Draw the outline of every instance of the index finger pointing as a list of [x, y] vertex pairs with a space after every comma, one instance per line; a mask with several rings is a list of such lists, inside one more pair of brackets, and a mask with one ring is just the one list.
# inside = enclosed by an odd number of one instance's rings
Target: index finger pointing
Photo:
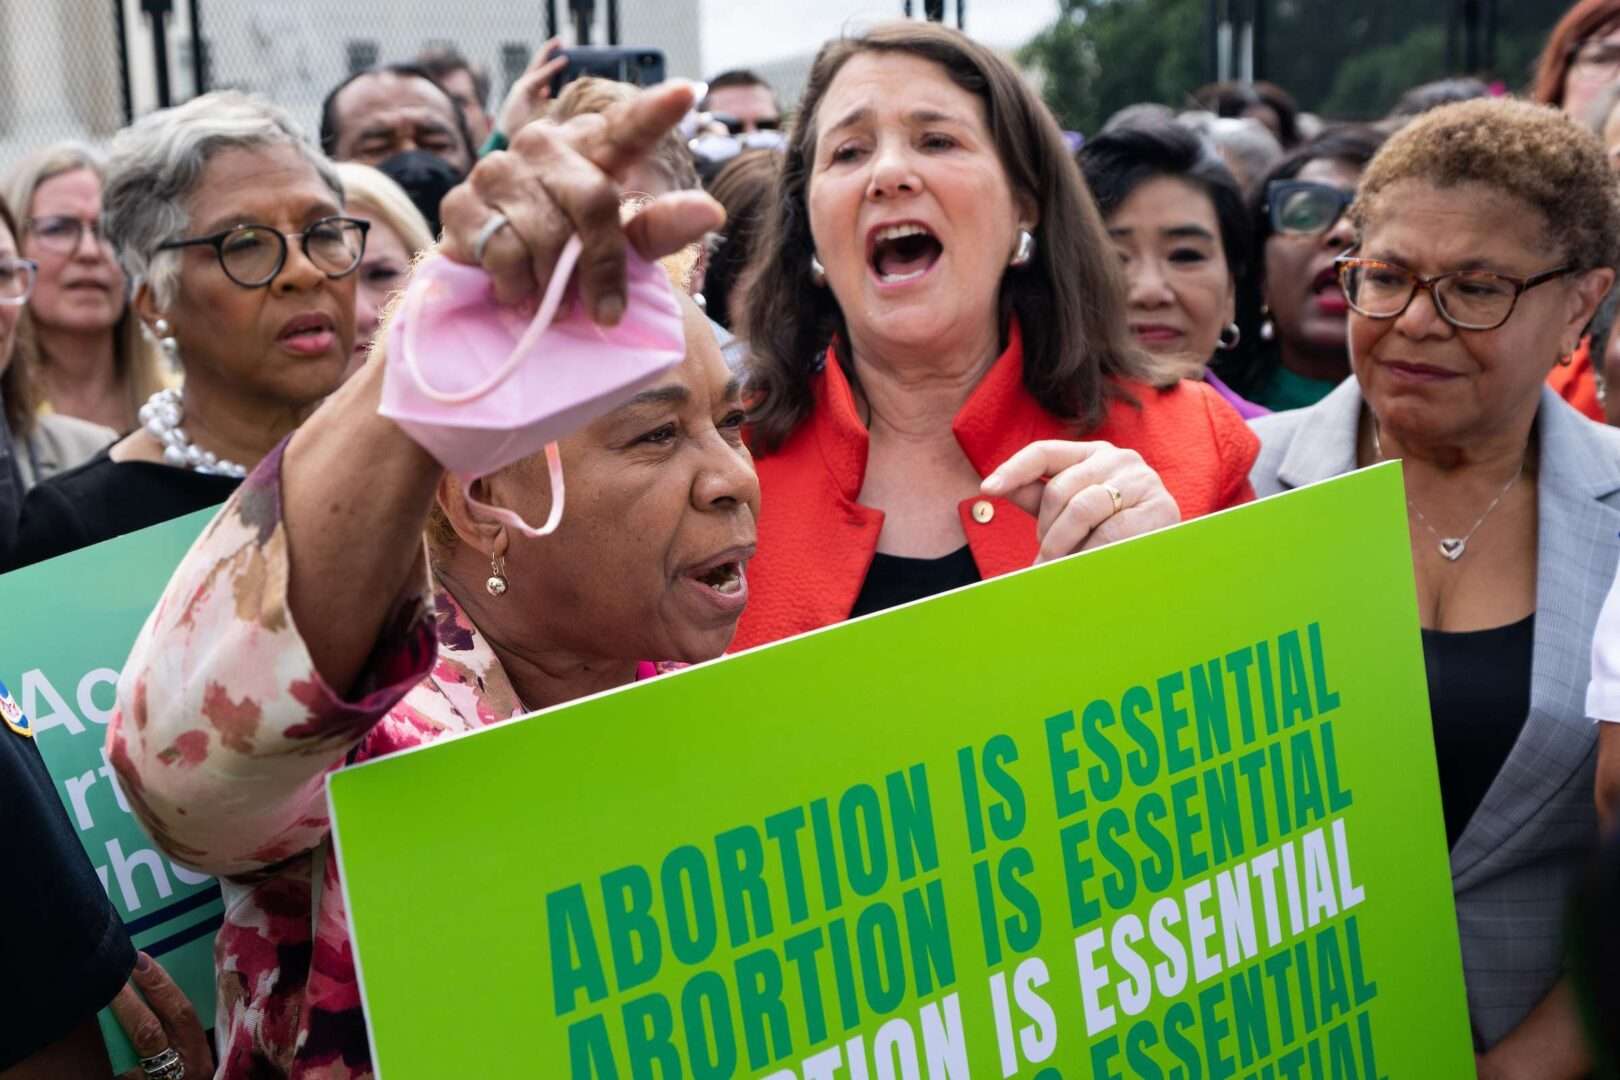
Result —
[[650, 156], [660, 140], [682, 120], [695, 104], [695, 88], [686, 81], [671, 81], [643, 90], [634, 97], [611, 106], [602, 113], [606, 123], [586, 137], [579, 151], [602, 169], [620, 178], [627, 169]]

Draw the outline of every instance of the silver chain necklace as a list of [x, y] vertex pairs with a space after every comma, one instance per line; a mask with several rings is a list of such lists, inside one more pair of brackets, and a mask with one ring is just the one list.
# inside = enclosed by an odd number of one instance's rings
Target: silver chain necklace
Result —
[[[1465, 535], [1461, 537], [1444, 537], [1433, 527], [1408, 496], [1407, 502], [1409, 509], [1438, 542], [1439, 551], [1446, 560], [1455, 562], [1465, 554], [1468, 543], [1524, 472], [1528, 457], [1527, 453], [1519, 468], [1503, 487]], [[1374, 417], [1372, 432], [1375, 454], [1380, 462], [1385, 460], [1381, 447], [1378, 422]]]

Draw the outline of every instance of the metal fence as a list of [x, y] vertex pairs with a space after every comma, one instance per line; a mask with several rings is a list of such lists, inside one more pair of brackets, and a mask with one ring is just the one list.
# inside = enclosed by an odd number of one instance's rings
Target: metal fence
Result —
[[259, 93], [287, 107], [312, 132], [317, 128], [319, 105], [328, 90], [352, 72], [379, 63], [409, 60], [429, 46], [453, 46], [491, 74], [493, 109], [554, 28], [571, 45], [585, 32], [595, 44], [618, 40], [663, 48], [671, 75], [700, 76], [699, 0], [622, 0], [594, 3], [594, 20], [582, 25], [573, 20], [567, 0], [68, 0], [31, 0], [0, 5], [0, 168], [34, 145], [65, 138], [105, 139], [135, 115], [165, 103], [178, 103], [205, 89], [236, 88]]
[[121, 9], [115, 3], [90, 0], [33, 1], [0, 5], [0, 165], [9, 162], [23, 149], [61, 137], [105, 138], [125, 122], [127, 87], [122, 21], [117, 16]]

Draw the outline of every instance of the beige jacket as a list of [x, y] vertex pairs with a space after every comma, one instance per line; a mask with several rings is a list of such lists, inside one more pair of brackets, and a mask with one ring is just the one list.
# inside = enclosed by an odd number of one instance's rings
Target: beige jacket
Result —
[[14, 439], [14, 449], [25, 492], [39, 482], [84, 463], [119, 437], [112, 429], [73, 417], [51, 413], [39, 417], [32, 433], [25, 439]]

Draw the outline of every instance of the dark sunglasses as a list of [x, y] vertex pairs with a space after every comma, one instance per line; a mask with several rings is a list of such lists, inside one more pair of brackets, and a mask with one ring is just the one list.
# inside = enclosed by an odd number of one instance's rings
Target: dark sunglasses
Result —
[[748, 133], [736, 136], [706, 135], [690, 140], [688, 147], [700, 168], [717, 170], [732, 159], [747, 151], [756, 150], [768, 150], [783, 151], [786, 147], [785, 137], [779, 132], [773, 130]]
[[[737, 117], [721, 113], [712, 113], [711, 119], [724, 125], [730, 134], [734, 136], [740, 135], [745, 131], [746, 122]], [[763, 118], [754, 122], [755, 128], [759, 131], [774, 131], [778, 129], [781, 123], [780, 118]]]
[[1326, 232], [1336, 223], [1354, 200], [1354, 193], [1330, 184], [1297, 180], [1275, 180], [1268, 184], [1266, 190], [1266, 209], [1273, 232], [1286, 235], [1314, 235]]

